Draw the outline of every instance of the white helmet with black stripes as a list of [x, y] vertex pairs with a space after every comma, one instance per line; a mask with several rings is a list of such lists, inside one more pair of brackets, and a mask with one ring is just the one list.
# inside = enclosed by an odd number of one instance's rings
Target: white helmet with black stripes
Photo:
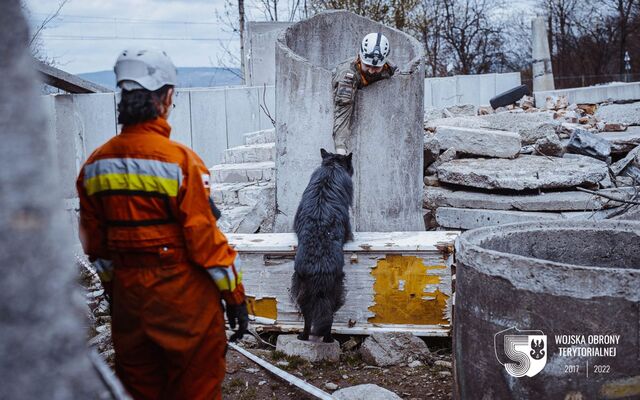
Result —
[[363, 63], [370, 66], [377, 67], [384, 65], [386, 59], [390, 52], [390, 45], [386, 36], [379, 32], [374, 32], [366, 35], [362, 41], [360, 52], [360, 58]]

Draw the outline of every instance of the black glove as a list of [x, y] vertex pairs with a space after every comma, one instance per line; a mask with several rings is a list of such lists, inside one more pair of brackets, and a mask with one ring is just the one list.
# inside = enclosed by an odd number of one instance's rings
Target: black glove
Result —
[[[236, 331], [229, 339], [232, 342], [242, 338], [244, 334], [247, 334], [249, 320], [246, 302], [241, 303], [243, 304], [236, 305], [226, 304], [226, 313], [229, 324], [231, 329]], [[238, 326], [238, 330], [235, 330], [237, 324]]]
[[222, 215], [220, 210], [218, 209], [213, 200], [210, 196], [209, 198], [209, 204], [212, 212], [217, 221], [218, 220], [219, 220], [221, 216]]

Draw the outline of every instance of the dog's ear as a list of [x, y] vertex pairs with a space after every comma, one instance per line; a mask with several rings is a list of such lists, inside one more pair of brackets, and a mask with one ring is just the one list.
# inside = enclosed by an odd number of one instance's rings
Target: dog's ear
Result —
[[327, 158], [330, 154], [331, 153], [329, 153], [323, 148], [322, 147], [320, 151], [321, 155], [321, 156], [323, 160]]
[[352, 152], [348, 154], [347, 156], [347, 160], [350, 164], [352, 161], [352, 157], [353, 153]]

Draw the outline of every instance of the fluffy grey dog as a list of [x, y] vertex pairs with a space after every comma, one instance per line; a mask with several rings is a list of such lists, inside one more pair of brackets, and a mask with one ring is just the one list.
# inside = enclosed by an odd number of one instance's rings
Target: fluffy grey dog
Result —
[[292, 277], [291, 296], [304, 317], [304, 331], [297, 337], [302, 340], [308, 340], [310, 334], [323, 337], [323, 341], [328, 343], [333, 342], [331, 331], [334, 313], [344, 304], [344, 265], [343, 246], [345, 242], [353, 239], [349, 218], [349, 209], [353, 200], [353, 186], [351, 178], [353, 174], [352, 153], [346, 156], [330, 153], [321, 148], [322, 165], [314, 171], [304, 192], [294, 220], [294, 229], [298, 238], [298, 246], [295, 259], [295, 271]]

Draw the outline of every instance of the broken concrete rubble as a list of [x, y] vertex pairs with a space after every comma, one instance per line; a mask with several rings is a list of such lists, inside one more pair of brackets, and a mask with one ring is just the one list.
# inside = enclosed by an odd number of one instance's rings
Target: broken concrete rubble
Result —
[[627, 153], [640, 144], [640, 126], [633, 126], [622, 132], [602, 132], [600, 136], [611, 144], [611, 154], [618, 154]]
[[279, 335], [277, 339], [276, 350], [281, 352], [289, 356], [296, 356], [301, 358], [310, 362], [318, 362], [322, 361], [337, 362], [340, 357], [340, 345], [338, 341], [335, 341], [331, 343], [324, 343], [321, 341], [303, 341], [298, 339], [296, 335]]
[[391, 391], [374, 384], [366, 383], [362, 385], [353, 386], [333, 392], [333, 396], [338, 400], [401, 400], [402, 398]]
[[516, 132], [521, 135], [522, 144], [533, 144], [538, 139], [555, 132], [560, 123], [559, 121], [553, 118], [553, 113], [547, 112], [526, 113], [522, 112], [498, 112], [493, 114], [471, 117], [473, 116], [434, 119], [425, 122], [425, 129], [434, 132], [438, 126], [446, 126], [476, 129], [489, 129]]
[[463, 229], [468, 230], [493, 225], [499, 225], [522, 222], [531, 222], [553, 220], [586, 220], [597, 221], [605, 219], [617, 212], [617, 209], [612, 209], [589, 212], [565, 212], [559, 213], [497, 210], [475, 209], [461, 208], [441, 207], [436, 210], [436, 220], [439, 226], [451, 229]]
[[[538, 194], [503, 194], [450, 189], [443, 187], [429, 186], [425, 188], [424, 208], [435, 209], [442, 207], [469, 208], [491, 210], [536, 211], [574, 211], [597, 210], [619, 206], [623, 204], [584, 192], [576, 191], [550, 192]], [[633, 187], [605, 189], [598, 192], [606, 195], [629, 200], [636, 191]]]
[[535, 151], [539, 154], [545, 156], [561, 157], [565, 152], [565, 147], [560, 140], [556, 134], [551, 134], [539, 139], [535, 142], [534, 147]]
[[440, 155], [437, 160], [430, 165], [427, 169], [427, 173], [430, 175], [434, 175], [437, 171], [437, 168], [444, 163], [454, 160], [456, 157], [456, 150], [453, 148], [449, 148]]
[[374, 384], [362, 384], [360, 385], [354, 386], [338, 390], [332, 394], [337, 400], [401, 400], [401, 397], [390, 391]]
[[610, 104], [601, 106], [597, 111], [595, 115], [600, 119], [607, 122], [631, 125], [640, 125], [640, 102], [634, 102], [636, 103], [620, 104]]
[[412, 361], [417, 359], [426, 360], [429, 358], [430, 354], [426, 344], [419, 338], [410, 333], [398, 332], [392, 332], [390, 333], [374, 333], [366, 339], [360, 349], [360, 352], [364, 361], [372, 365], [381, 366], [386, 366], [395, 365]]
[[439, 126], [436, 130], [435, 138], [439, 142], [441, 149], [455, 148], [457, 152], [473, 155], [506, 158], [513, 158], [520, 152], [521, 146], [520, 134], [514, 132], [480, 129], [475, 129], [445, 126]]
[[464, 104], [458, 105], [443, 108], [443, 113], [445, 117], [469, 116], [477, 116], [478, 107], [474, 105], [468, 104]]
[[441, 148], [438, 140], [434, 136], [429, 134], [425, 134], [424, 141], [424, 166], [427, 167], [437, 160], [439, 156]]
[[607, 176], [607, 164], [589, 157], [579, 156], [568, 158], [557, 158], [522, 155], [515, 159], [465, 159], [453, 160], [436, 167], [439, 180], [448, 183], [484, 189], [507, 189], [516, 190], [558, 188], [567, 188], [585, 184], [596, 184]]
[[611, 153], [611, 144], [605, 139], [600, 136], [581, 129], [576, 129], [572, 134], [567, 145], [567, 151], [576, 154], [580, 154], [599, 159], [599, 160], [606, 161], [609, 157]]

